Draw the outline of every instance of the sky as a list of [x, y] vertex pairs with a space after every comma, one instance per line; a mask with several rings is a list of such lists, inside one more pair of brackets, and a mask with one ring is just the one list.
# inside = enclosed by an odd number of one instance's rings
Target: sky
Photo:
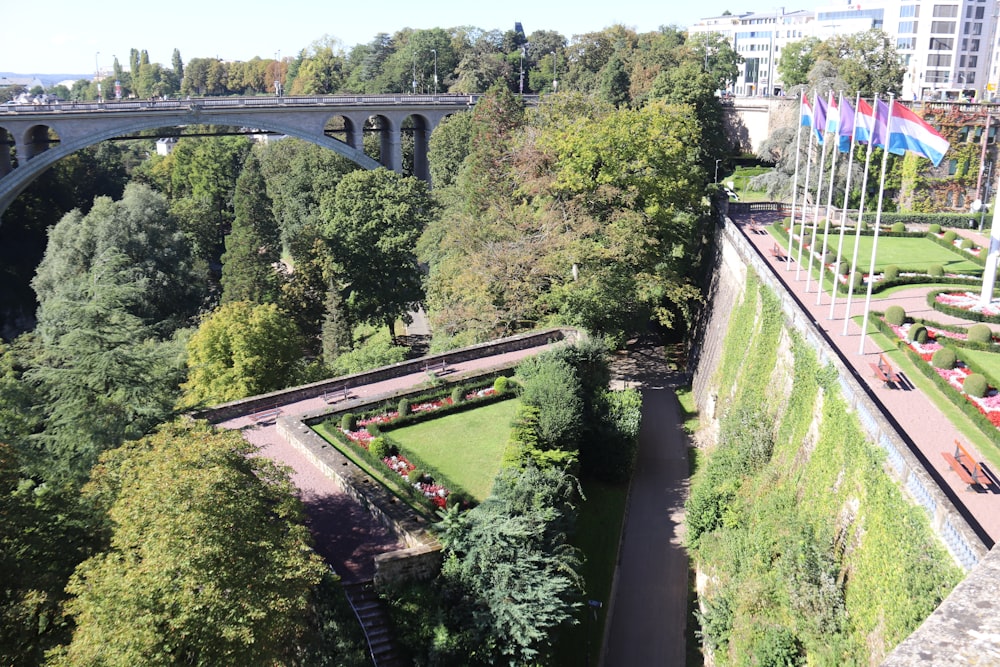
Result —
[[[179, 49], [183, 62], [200, 57], [218, 57], [228, 61], [291, 56], [326, 36], [337, 38], [346, 48], [371, 41], [378, 32], [393, 33], [405, 27], [420, 29], [469, 25], [488, 30], [509, 30], [519, 21], [528, 35], [535, 30], [554, 30], [567, 36], [597, 31], [617, 23], [645, 33], [664, 25], [687, 26], [704, 17], [747, 11], [772, 12], [778, 5], [767, 0], [586, 0], [566, 1], [520, 0], [385, 0], [346, 2], [342, 0], [244, 0], [238, 3], [209, 0], [172, 0], [168, 2], [93, 3], [76, 0], [40, 0], [40, 4], [24, 0], [9, 0], [3, 7], [4, 34], [0, 42], [0, 71], [21, 74], [67, 74], [92, 75], [96, 69], [110, 70], [115, 55], [126, 68], [130, 49], [147, 50], [151, 61], [170, 66], [173, 49]], [[811, 9], [817, 0], [804, 0], [799, 6], [789, 8]]]

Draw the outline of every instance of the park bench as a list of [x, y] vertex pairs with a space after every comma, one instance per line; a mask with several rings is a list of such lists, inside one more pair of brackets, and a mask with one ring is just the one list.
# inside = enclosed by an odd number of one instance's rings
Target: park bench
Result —
[[423, 369], [425, 372], [437, 375], [445, 374], [450, 372], [454, 369], [449, 368], [446, 360], [443, 359], [435, 362], [429, 362], [424, 364]]
[[776, 243], [771, 247], [770, 253], [776, 260], [781, 261], [785, 261], [786, 258], [784, 253], [780, 247]]
[[984, 487], [990, 484], [992, 481], [986, 474], [979, 462], [974, 459], [956, 439], [954, 454], [950, 454], [942, 451], [942, 455], [963, 482], [970, 486], [977, 485]]
[[270, 409], [265, 410], [254, 413], [250, 416], [251, 421], [257, 424], [275, 420], [282, 412], [280, 408], [275, 407]]
[[765, 233], [760, 225], [755, 218], [751, 217], [749, 227], [750, 232], [757, 234]]
[[340, 400], [346, 400], [351, 397], [348, 388], [346, 385], [340, 388], [334, 388], [326, 391], [321, 395], [325, 403], [330, 404], [334, 403]]
[[877, 362], [871, 362], [869, 365], [873, 372], [873, 376], [883, 382], [885, 387], [895, 386], [899, 386], [899, 379], [898, 375], [884, 355], [880, 354]]

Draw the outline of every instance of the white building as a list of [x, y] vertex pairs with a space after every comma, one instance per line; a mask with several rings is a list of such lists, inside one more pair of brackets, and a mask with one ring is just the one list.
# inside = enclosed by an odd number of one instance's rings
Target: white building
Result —
[[779, 94], [783, 87], [775, 67], [782, 48], [809, 35], [821, 39], [878, 28], [886, 32], [894, 42], [905, 68], [902, 95], [904, 99], [954, 99], [973, 97], [990, 100], [995, 94], [1000, 77], [1000, 66], [996, 35], [998, 0], [854, 0], [849, 4], [843, 3], [819, 7], [814, 11], [777, 12], [764, 14], [751, 13], [705, 19], [688, 29], [690, 33], [714, 31], [726, 35], [747, 62], [741, 68], [740, 77], [733, 92], [738, 95]]

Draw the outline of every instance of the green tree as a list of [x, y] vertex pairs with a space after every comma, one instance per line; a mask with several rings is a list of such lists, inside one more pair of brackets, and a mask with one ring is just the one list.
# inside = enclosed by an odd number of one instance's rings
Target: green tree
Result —
[[175, 77], [178, 82], [182, 81], [184, 75], [183, 62], [179, 51], [176, 47], [173, 51], [171, 60], [172, 68]]
[[277, 266], [281, 258], [280, 235], [266, 190], [264, 178], [261, 173], [259, 161], [252, 153], [248, 158], [237, 181], [234, 196], [234, 220], [231, 233], [226, 237], [226, 251], [222, 258], [222, 302], [247, 301], [257, 303], [274, 302], [278, 296], [280, 275]]
[[279, 389], [295, 383], [302, 347], [299, 333], [294, 324], [273, 304], [256, 305], [245, 302], [233, 302], [220, 306], [203, 321], [188, 343], [188, 381], [182, 385], [184, 393], [181, 403], [185, 406], [219, 403]]
[[838, 73], [846, 85], [845, 92], [859, 92], [866, 96], [892, 93], [898, 95], [901, 89], [905, 68], [902, 64], [893, 42], [886, 33], [877, 28], [866, 32], [832, 37], [820, 46], [820, 59], [826, 59], [836, 64]]
[[808, 75], [817, 58], [817, 48], [822, 41], [815, 37], [808, 37], [786, 45], [782, 51], [777, 64], [778, 73], [786, 89], [799, 85], [804, 85], [808, 83]]
[[447, 554], [442, 572], [446, 601], [451, 610], [449, 625], [460, 643], [456, 652], [465, 664], [495, 664], [504, 660], [512, 664], [548, 664], [554, 630], [561, 624], [572, 623], [581, 585], [578, 556], [565, 539], [575, 519], [574, 501], [579, 492], [573, 479], [557, 469], [540, 470], [530, 466], [522, 470], [506, 469], [497, 476], [492, 495], [476, 508], [459, 517], [453, 517], [444, 536]]
[[428, 156], [431, 178], [435, 188], [444, 188], [454, 183], [464, 160], [470, 149], [473, 116], [469, 113], [460, 113], [447, 117], [435, 130], [431, 136]]
[[146, 439], [107, 454], [85, 493], [100, 505], [106, 505], [112, 528], [110, 548], [79, 565], [67, 588], [75, 597], [66, 606], [76, 625], [71, 644], [53, 656], [53, 664], [160, 665], [191, 663], [208, 664], [287, 664], [293, 661], [306, 630], [311, 592], [326, 570], [318, 556], [308, 549], [309, 535], [302, 523], [302, 511], [287, 473], [268, 459], [252, 456], [254, 450], [237, 431], [218, 431], [205, 424], [187, 426], [172, 424]]
[[404, 178], [384, 168], [372, 171], [355, 171], [342, 178], [333, 196], [322, 199], [321, 206], [325, 220], [323, 232], [330, 245], [330, 256], [334, 264], [334, 273], [339, 282], [347, 286], [344, 299], [354, 321], [387, 324], [391, 334], [393, 321], [409, 312], [423, 297], [421, 274], [415, 255], [416, 242], [433, 213], [433, 205], [424, 183], [414, 178]]

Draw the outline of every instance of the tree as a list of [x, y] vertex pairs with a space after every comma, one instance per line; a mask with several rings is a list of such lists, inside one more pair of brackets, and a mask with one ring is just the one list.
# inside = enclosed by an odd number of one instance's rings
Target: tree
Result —
[[222, 258], [222, 302], [247, 301], [258, 303], [274, 302], [278, 297], [279, 281], [278, 265], [281, 254], [280, 235], [271, 207], [258, 159], [252, 153], [248, 158], [237, 181], [234, 196], [234, 220], [231, 233], [226, 237], [226, 251]]
[[175, 77], [178, 82], [182, 81], [184, 76], [183, 62], [179, 51], [176, 47], [173, 51], [171, 60], [173, 72]]
[[778, 73], [787, 90], [798, 85], [805, 85], [808, 81], [808, 75], [817, 58], [817, 48], [822, 41], [815, 37], [808, 37], [786, 45], [782, 51], [777, 64]]
[[385, 168], [372, 171], [356, 171], [344, 176], [338, 185], [333, 197], [326, 197], [320, 203], [325, 218], [323, 234], [330, 244], [330, 255], [337, 281], [346, 286], [344, 298], [352, 318], [358, 322], [385, 323], [391, 331], [394, 320], [407, 314], [423, 297], [421, 274], [415, 255], [416, 242], [433, 213], [433, 205], [423, 182], [411, 177], [401, 177]]
[[110, 548], [79, 565], [67, 588], [76, 597], [66, 606], [76, 625], [71, 644], [52, 657], [55, 665], [98, 664], [114, 665], [221, 664], [287, 664], [293, 661], [304, 636], [311, 592], [326, 570], [318, 555], [308, 549], [309, 535], [302, 523], [302, 509], [286, 471], [267, 459], [252, 456], [254, 448], [236, 431], [217, 431], [205, 424], [187, 426], [174, 423], [164, 427], [154, 435], [106, 455], [86, 490], [87, 496], [107, 509], [112, 528]]
[[444, 536], [446, 556], [442, 574], [447, 602], [451, 609], [449, 625], [461, 642], [457, 651], [465, 664], [494, 664], [503, 660], [513, 664], [548, 664], [553, 631], [561, 624], [572, 623], [581, 584], [577, 571], [580, 559], [565, 538], [575, 519], [574, 499], [579, 495], [574, 479], [555, 468], [544, 470], [532, 467], [502, 470], [494, 483], [493, 493], [481, 505], [459, 517], [453, 517]]
[[463, 162], [470, 149], [472, 126], [472, 113], [460, 113], [448, 117], [440, 124], [431, 135], [428, 158], [432, 182], [435, 188], [444, 188], [454, 183]]
[[905, 69], [889, 36], [881, 30], [875, 29], [865, 32], [831, 37], [819, 47], [820, 54], [818, 59], [824, 59], [836, 64], [838, 72], [846, 85], [845, 92], [855, 93], [860, 92], [864, 96], [894, 94], [899, 94]]
[[204, 319], [188, 343], [188, 381], [181, 386], [184, 391], [182, 405], [191, 406], [224, 402], [279, 389], [294, 384], [302, 347], [299, 333], [293, 323], [273, 304], [256, 305], [245, 302], [233, 302], [221, 306]]

